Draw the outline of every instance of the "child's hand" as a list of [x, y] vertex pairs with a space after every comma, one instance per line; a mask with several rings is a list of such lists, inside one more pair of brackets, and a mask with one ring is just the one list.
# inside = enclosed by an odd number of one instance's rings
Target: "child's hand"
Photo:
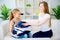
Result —
[[11, 36], [14, 36], [12, 35], [14, 34], [10, 33]]

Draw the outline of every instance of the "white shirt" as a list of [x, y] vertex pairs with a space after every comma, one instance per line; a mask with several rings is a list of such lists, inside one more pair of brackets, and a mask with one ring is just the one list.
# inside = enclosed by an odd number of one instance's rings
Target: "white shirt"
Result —
[[[40, 31], [44, 31], [42, 32], [48, 31], [52, 28], [49, 27], [49, 20], [47, 21], [43, 24], [40, 26]], [[44, 16], [41, 12], [39, 16], [39, 21], [40, 23], [44, 21], [44, 19], [50, 18], [50, 15], [48, 14], [44, 14]]]

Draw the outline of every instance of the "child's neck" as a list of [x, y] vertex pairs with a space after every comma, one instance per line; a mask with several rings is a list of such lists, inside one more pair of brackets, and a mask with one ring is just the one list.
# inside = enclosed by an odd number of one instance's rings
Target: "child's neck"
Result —
[[14, 20], [17, 22], [22, 20], [19, 18], [14, 18]]

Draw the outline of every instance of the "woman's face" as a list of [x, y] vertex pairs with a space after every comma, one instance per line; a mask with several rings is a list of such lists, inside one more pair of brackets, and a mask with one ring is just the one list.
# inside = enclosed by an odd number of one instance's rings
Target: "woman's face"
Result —
[[18, 18], [20, 17], [20, 12], [18, 10], [15, 14], [15, 17]]
[[44, 12], [44, 4], [42, 2], [39, 7], [41, 12]]

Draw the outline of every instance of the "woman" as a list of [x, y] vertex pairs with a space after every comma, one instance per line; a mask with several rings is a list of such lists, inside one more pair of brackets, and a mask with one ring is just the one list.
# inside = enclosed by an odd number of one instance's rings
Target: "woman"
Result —
[[40, 38], [40, 37], [44, 38], [48, 37], [46, 38], [51, 38], [53, 34], [51, 27], [51, 23], [49, 10], [48, 8], [48, 4], [44, 1], [39, 3], [40, 11], [39, 18], [39, 22], [31, 24], [31, 25], [35, 25], [40, 27], [40, 31], [35, 33], [34, 33], [32, 37], [35, 38]]

